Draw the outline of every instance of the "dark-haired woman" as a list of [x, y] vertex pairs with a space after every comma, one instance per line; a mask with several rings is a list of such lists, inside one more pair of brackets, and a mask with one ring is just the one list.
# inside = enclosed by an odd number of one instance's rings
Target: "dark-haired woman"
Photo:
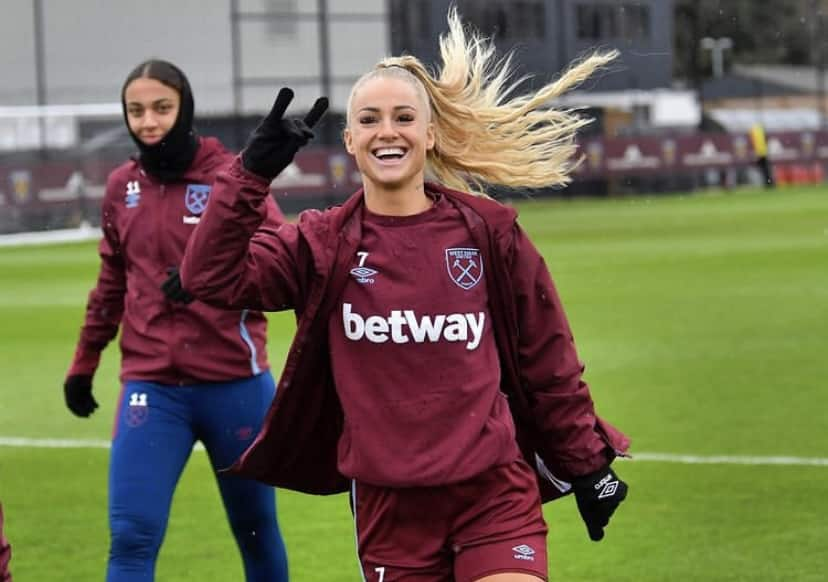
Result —
[[[222, 311], [197, 301], [186, 304], [168, 302], [158, 287], [180, 263], [188, 239], [208, 203], [215, 174], [233, 159], [216, 138], [198, 136], [193, 128], [194, 102], [189, 83], [181, 70], [166, 61], [152, 60], [139, 64], [126, 78], [121, 95], [125, 122], [140, 154], [115, 169], [108, 178], [102, 209], [101, 265], [97, 283], [89, 296], [84, 325], [63, 387], [67, 406], [77, 416], [88, 417], [98, 405], [92, 394], [92, 381], [103, 349], [121, 329], [121, 390], [116, 409], [109, 472], [110, 549], [107, 576], [108, 582], [153, 581], [156, 559], [166, 528], [174, 489], [196, 441], [202, 441], [214, 469], [226, 467], [253, 441], [276, 390], [266, 357], [266, 321], [261, 312], [248, 310]], [[221, 476], [216, 479], [233, 533], [241, 551], [247, 581], [287, 581], [287, 558], [276, 518], [274, 489], [258, 482]], [[275, 228], [284, 218], [272, 198], [265, 200], [267, 218], [263, 228]]]

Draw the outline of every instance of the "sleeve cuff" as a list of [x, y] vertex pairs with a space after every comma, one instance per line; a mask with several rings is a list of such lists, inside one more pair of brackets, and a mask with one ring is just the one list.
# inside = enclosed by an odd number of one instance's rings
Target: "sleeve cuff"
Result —
[[237, 154], [228, 169], [228, 173], [235, 179], [252, 185], [264, 191], [269, 194], [271, 181], [250, 171], [245, 168], [242, 161], [241, 154]]
[[88, 375], [93, 376], [99, 364], [101, 353], [96, 351], [91, 351], [78, 347], [68, 372], [66, 376], [79, 375]]

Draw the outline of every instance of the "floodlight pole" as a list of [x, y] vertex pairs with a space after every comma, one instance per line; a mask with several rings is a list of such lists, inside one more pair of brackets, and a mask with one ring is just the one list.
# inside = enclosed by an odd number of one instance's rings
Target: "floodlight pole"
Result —
[[817, 64], [817, 100], [818, 98], [817, 110], [819, 114], [819, 125], [821, 129], [825, 129], [826, 125], [825, 104], [825, 58], [824, 41], [822, 36], [824, 31], [823, 26], [823, 16], [821, 10], [816, 10], [816, 1], [811, 5], [814, 9], [814, 20], [816, 31], [815, 35], [817, 44], [816, 48]]
[[331, 89], [332, 85], [331, 78], [329, 17], [328, 3], [327, 0], [318, 0], [318, 27], [319, 37], [320, 67], [321, 86], [322, 94], [328, 96], [332, 96]]
[[724, 66], [724, 51], [733, 48], [732, 38], [726, 37], [713, 38], [709, 37], [703, 37], [700, 42], [701, 48], [707, 50], [711, 51], [712, 66], [714, 78], [719, 78], [723, 76]]
[[230, 29], [231, 51], [231, 62], [233, 109], [233, 126], [234, 148], [239, 148], [243, 147], [245, 137], [243, 129], [243, 97], [241, 71], [241, 52], [240, 23], [240, 13], [238, 0], [230, 0]]
[[[35, 69], [35, 78], [36, 100], [38, 106], [42, 106], [46, 105], [46, 83], [44, 49], [43, 18], [43, 13], [42, 0], [34, 0], [33, 5], [33, 34]], [[46, 148], [46, 142], [47, 134], [45, 120], [43, 114], [38, 116], [38, 143], [39, 149], [42, 153]]]

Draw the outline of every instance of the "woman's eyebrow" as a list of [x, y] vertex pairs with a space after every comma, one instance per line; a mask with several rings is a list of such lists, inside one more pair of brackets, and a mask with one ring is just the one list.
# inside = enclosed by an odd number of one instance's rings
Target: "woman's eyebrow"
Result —
[[[358, 112], [378, 112], [381, 110], [379, 107], [368, 106], [360, 108]], [[412, 105], [398, 105], [393, 107], [394, 110], [407, 109], [416, 110], [416, 107]]]

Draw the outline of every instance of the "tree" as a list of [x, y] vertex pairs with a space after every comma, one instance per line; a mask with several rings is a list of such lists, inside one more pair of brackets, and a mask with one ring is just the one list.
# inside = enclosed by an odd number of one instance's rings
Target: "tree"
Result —
[[[685, 79], [696, 85], [699, 79], [710, 76], [710, 54], [700, 51], [699, 42], [704, 37], [729, 37], [734, 41], [730, 62], [772, 64], [813, 65], [817, 63], [818, 57], [812, 43], [815, 0], [764, 0], [760, 2], [753, 0], [676, 0], [674, 5], [676, 26], [674, 72], [676, 78]], [[817, 0], [817, 8], [823, 4], [823, 0]]]

